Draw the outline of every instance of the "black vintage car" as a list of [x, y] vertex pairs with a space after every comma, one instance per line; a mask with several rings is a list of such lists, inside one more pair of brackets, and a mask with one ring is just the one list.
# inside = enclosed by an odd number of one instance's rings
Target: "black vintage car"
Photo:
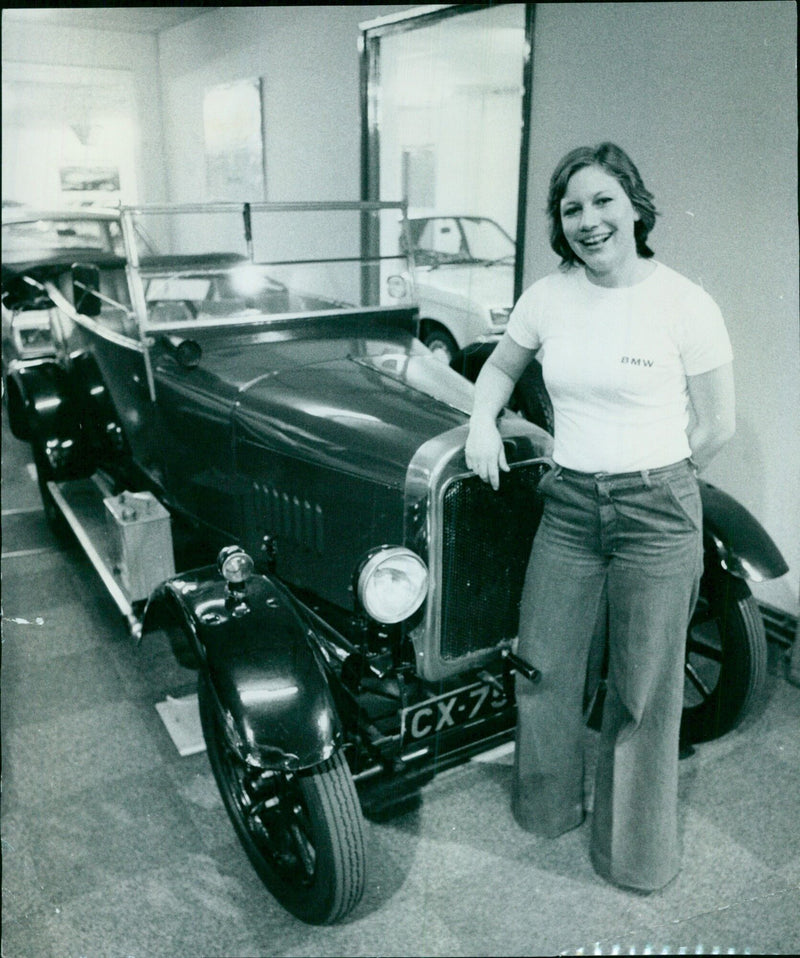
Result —
[[[515, 722], [514, 675], [536, 682], [536, 667], [514, 654], [521, 586], [540, 511], [536, 490], [551, 448], [546, 397], [534, 363], [500, 422], [511, 469], [496, 493], [466, 469], [463, 451], [475, 375], [493, 344], [480, 344], [457, 359], [461, 373], [439, 362], [418, 340], [412, 278], [397, 241], [398, 205], [329, 203], [121, 209], [124, 255], [83, 250], [13, 264], [4, 273], [4, 309], [48, 308], [55, 355], [13, 363], [7, 374], [7, 407], [12, 432], [32, 446], [44, 505], [55, 529], [78, 537], [139, 642], [156, 626], [167, 633], [180, 663], [197, 671], [201, 718], [211, 765], [234, 827], [260, 877], [286, 908], [308, 923], [338, 921], [356, 906], [365, 884], [364, 813], [375, 814], [410, 796], [436, 773], [511, 738]], [[757, 521], [724, 492], [704, 484], [706, 564], [700, 599], [688, 636], [683, 737], [686, 744], [720, 736], [740, 722], [762, 689], [767, 658], [763, 625], [746, 580], [781, 576], [787, 565]], [[586, 694], [587, 721], [602, 698], [604, 622], [600, 621]], [[141, 256], [135, 236], [142, 228], [164, 254]]]

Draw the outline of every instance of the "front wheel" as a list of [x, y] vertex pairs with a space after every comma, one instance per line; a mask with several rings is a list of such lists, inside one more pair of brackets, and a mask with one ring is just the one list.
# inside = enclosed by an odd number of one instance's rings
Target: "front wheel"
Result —
[[707, 568], [701, 581], [699, 600], [688, 629], [681, 738], [684, 743], [697, 743], [718, 738], [741, 723], [761, 697], [766, 675], [767, 649], [763, 621], [756, 601], [743, 581], [727, 573], [716, 564]]
[[439, 327], [434, 327], [425, 335], [423, 340], [425, 345], [429, 348], [436, 358], [447, 364], [451, 363], [458, 350], [456, 342], [452, 335], [443, 328]]
[[364, 821], [352, 776], [341, 752], [311, 769], [296, 773], [254, 768], [244, 763], [229, 745], [206, 673], [200, 675], [198, 690], [201, 720], [211, 766], [225, 805], [238, 836], [260, 878], [279, 902], [300, 920], [313, 924], [333, 923], [344, 918], [361, 900], [365, 883], [366, 850]]

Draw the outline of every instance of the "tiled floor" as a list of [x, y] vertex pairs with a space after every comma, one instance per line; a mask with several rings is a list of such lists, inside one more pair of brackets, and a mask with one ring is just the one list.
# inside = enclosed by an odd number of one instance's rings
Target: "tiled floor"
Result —
[[136, 650], [90, 566], [77, 550], [60, 550], [43, 523], [26, 448], [3, 429], [2, 879], [2, 954], [8, 958], [193, 958], [203, 956], [473, 955], [795, 953], [800, 949], [800, 693], [772, 662], [767, 704], [744, 728], [704, 746], [680, 765], [683, 872], [666, 890], [648, 897], [627, 894], [603, 883], [589, 866], [587, 825], [552, 842], [534, 838], [516, 827], [509, 812], [510, 756], [470, 764], [444, 775], [425, 788], [418, 807], [384, 823], [368, 823], [371, 869], [366, 896], [348, 922], [333, 928], [306, 927], [283, 911], [260, 884], [233, 834], [203, 753], [181, 759], [154, 706], [166, 696], [192, 692], [192, 674], [181, 669], [155, 637]]

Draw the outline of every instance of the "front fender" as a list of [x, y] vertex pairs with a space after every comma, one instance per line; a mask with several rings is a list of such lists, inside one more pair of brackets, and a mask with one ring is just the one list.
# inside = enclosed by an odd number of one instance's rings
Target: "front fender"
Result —
[[160, 589], [160, 598], [176, 613], [200, 668], [206, 670], [230, 743], [243, 760], [258, 767], [296, 770], [316, 765], [330, 757], [342, 738], [342, 729], [326, 676], [312, 645], [313, 637], [284, 590], [265, 576], [255, 575], [248, 581], [243, 598], [232, 596], [214, 566], [169, 579]]
[[701, 480], [699, 484], [703, 508], [704, 536], [706, 551], [712, 550], [725, 570], [738, 577], [758, 582], [776, 578], [786, 573], [789, 568], [778, 548], [768, 534], [747, 509], [725, 492]]

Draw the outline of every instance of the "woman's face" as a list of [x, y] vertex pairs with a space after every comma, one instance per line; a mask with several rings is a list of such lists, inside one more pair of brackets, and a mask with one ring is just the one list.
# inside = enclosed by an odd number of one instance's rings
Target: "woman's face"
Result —
[[599, 166], [589, 166], [581, 169], [571, 176], [560, 204], [561, 223], [566, 240], [575, 254], [595, 277], [611, 281], [624, 278], [629, 270], [635, 267], [638, 256], [633, 227], [640, 217], [619, 181]]

